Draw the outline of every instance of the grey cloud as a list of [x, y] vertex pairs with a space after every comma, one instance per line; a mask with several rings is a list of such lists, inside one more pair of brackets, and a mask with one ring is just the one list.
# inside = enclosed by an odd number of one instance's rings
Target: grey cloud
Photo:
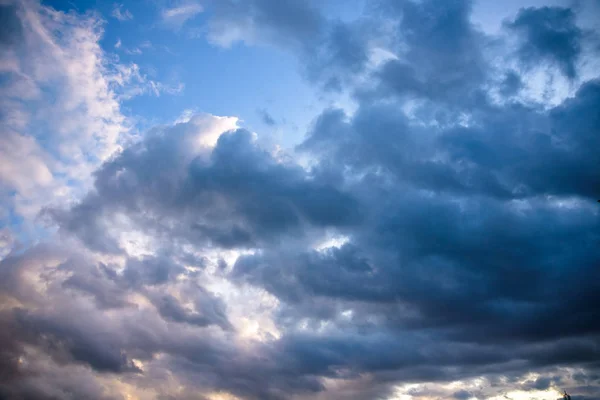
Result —
[[10, 313], [2, 312], [0, 315], [0, 342], [3, 344], [0, 348], [0, 388], [7, 382], [11, 382], [20, 375], [19, 357], [22, 352], [22, 344], [17, 340], [18, 334], [18, 327]]
[[160, 285], [172, 281], [185, 272], [184, 268], [169, 257], [146, 257], [141, 259], [129, 258], [122, 277], [132, 286], [143, 285]]
[[269, 114], [267, 110], [263, 109], [262, 109], [258, 111], [258, 113], [262, 120], [264, 124], [268, 125], [269, 126], [275, 126], [277, 123], [273, 117]]
[[83, 398], [93, 400], [121, 400], [125, 398], [117, 391], [108, 389], [91, 374], [87, 371], [71, 367], [65, 371], [58, 368], [54, 369], [50, 368], [45, 369], [41, 368], [30, 372], [12, 381], [6, 385], [0, 384], [0, 398], [9, 400], [16, 399], [39, 400], [53, 400], [58, 399], [75, 400]]
[[[398, 21], [393, 37], [385, 38], [398, 55], [364, 76], [369, 81], [355, 91], [356, 113], [330, 108], [319, 115], [298, 150], [314, 161], [310, 169], [276, 157], [257, 145], [244, 128], [222, 133], [213, 147], [199, 145], [211, 129], [202, 130], [192, 121], [155, 129], [96, 170], [94, 190], [69, 210], [48, 210], [65, 236], [77, 236], [89, 252], [120, 258], [124, 265], [100, 264], [42, 245], [20, 254], [11, 254], [0, 262], [0, 295], [20, 303], [0, 317], [4, 374], [0, 391], [25, 381], [20, 360], [28, 346], [51, 358], [53, 371], [74, 368], [100, 376], [116, 376], [137, 387], [164, 388], [160, 395], [170, 399], [166, 375], [187, 388], [181, 396], [203, 396], [212, 391], [226, 391], [245, 399], [357, 399], [389, 396], [397, 383], [427, 382], [410, 395], [446, 398], [491, 397], [513, 389], [534, 390], [562, 386], [581, 398], [595, 398], [599, 392], [599, 304], [600, 226], [597, 199], [600, 186], [599, 125], [600, 84], [595, 79], [582, 84], [574, 94], [554, 107], [519, 98], [524, 79], [517, 71], [498, 69], [486, 62], [484, 47], [494, 40], [470, 25], [470, 1], [385, 2], [376, 3], [367, 18], [381, 22]], [[364, 72], [366, 41], [382, 33], [360, 20], [354, 24], [328, 21], [313, 3], [256, 1], [214, 3], [216, 28], [233, 24], [300, 55], [315, 54], [312, 81], [345, 90], [352, 75]], [[527, 43], [520, 53], [526, 63], [555, 62], [570, 76], [581, 51], [572, 40], [580, 38], [570, 13], [557, 9], [526, 9], [511, 24]], [[208, 291], [207, 277], [214, 266], [217, 276], [239, 291], [260, 288], [278, 299], [273, 316], [280, 335], [261, 342], [240, 337], [228, 312], [237, 305]], [[156, 244], [154, 257], [132, 258], [113, 233], [121, 224], [150, 236]], [[469, 379], [482, 376], [489, 385], [478, 389], [443, 389], [435, 383]], [[209, 261], [204, 252], [251, 249], [229, 266], [219, 255]], [[316, 250], [314, 244], [331, 234], [346, 237], [343, 245]], [[47, 284], [43, 292], [30, 276], [43, 276]], [[39, 374], [59, 386], [65, 384], [47, 371]], [[103, 398], [92, 391], [73, 391], [82, 397]], [[535, 380], [525, 379], [532, 370], [541, 375]], [[133, 305], [136, 295], [148, 301]], [[193, 273], [184, 268], [190, 263], [198, 269]]]
[[[460, 129], [443, 136], [442, 141], [456, 160], [466, 160], [482, 167], [489, 168], [513, 186], [512, 192], [527, 194], [581, 195], [591, 198], [597, 197], [597, 188], [600, 184], [599, 178], [596, 172], [600, 166], [598, 158], [591, 149], [598, 145], [596, 132], [600, 126], [598, 119], [592, 110], [599, 101], [600, 87], [596, 80], [584, 84], [573, 98], [556, 107], [546, 114], [518, 106], [490, 114], [486, 118], [484, 129]], [[568, 141], [571, 145], [566, 149], [562, 144]], [[501, 139], [500, 131], [509, 134]], [[456, 139], [465, 141], [461, 143], [454, 142]]]
[[489, 68], [483, 56], [483, 50], [488, 39], [470, 23], [471, 0], [447, 1], [428, 0], [423, 2], [403, 1], [382, 1], [380, 13], [398, 22], [398, 41], [395, 45], [400, 53], [400, 58], [387, 61], [374, 74], [375, 89], [360, 89], [358, 93], [360, 98], [374, 100], [381, 97], [393, 95], [405, 98], [422, 98], [436, 101], [443, 100], [447, 104], [453, 105], [457, 104], [474, 106], [484, 100], [481, 95], [481, 86], [488, 78]]
[[542, 377], [535, 379], [536, 380], [526, 382], [526, 386], [529, 388], [539, 390], [545, 390], [549, 388], [553, 382], [552, 377]]
[[501, 94], [508, 97], [517, 93], [522, 88], [523, 84], [521, 78], [517, 73], [513, 71], [509, 71], [504, 78], [502, 82], [501, 89]]
[[116, 372], [137, 371], [137, 369], [126, 356], [121, 345], [116, 337], [104, 334], [100, 331], [94, 335], [90, 334], [90, 327], [84, 325], [81, 320], [61, 318], [54, 315], [41, 315], [30, 311], [16, 309], [16, 319], [23, 329], [24, 333], [40, 341], [39, 345], [46, 347], [48, 352], [53, 355], [61, 362], [69, 361], [64, 357], [69, 357], [78, 362], [86, 363], [96, 370], [102, 372]]
[[154, 293], [149, 294], [150, 299], [157, 308], [160, 315], [167, 320], [176, 322], [189, 324], [203, 327], [215, 324], [226, 330], [232, 330], [233, 328], [227, 317], [225, 304], [219, 299], [203, 288], [195, 285], [188, 290], [189, 299], [194, 303], [194, 310], [183, 307], [177, 299], [170, 294]]
[[[251, 42], [255, 40], [279, 43], [283, 45], [291, 46], [297, 50], [297, 46], [304, 47], [303, 42], [309, 42], [317, 39], [326, 22], [313, 1], [301, 2], [290, 0], [279, 1], [267, 0], [256, 0], [241, 2], [227, 0], [214, 2], [214, 16], [210, 24], [212, 39], [227, 45], [229, 41], [246, 40]], [[240, 37], [229, 37], [232, 33], [240, 30]]]
[[[420, 315], [416, 320], [418, 325], [451, 327], [452, 336], [467, 340], [499, 342], [506, 339], [534, 341], [556, 339], [566, 336], [584, 336], [597, 332], [595, 312], [584, 305], [593, 303], [597, 289], [593, 283], [593, 266], [598, 264], [598, 254], [592, 244], [598, 233], [593, 221], [589, 226], [584, 220], [596, 221], [597, 217], [593, 212], [576, 217], [572, 213], [562, 212], [556, 218], [551, 216], [555, 211], [535, 217], [531, 214], [520, 222], [503, 212], [492, 218], [461, 212], [462, 216], [452, 222], [446, 221], [433, 205], [424, 206], [426, 218], [406, 224], [411, 218], [392, 219], [380, 227], [383, 237], [372, 235], [372, 244], [387, 243], [399, 253], [391, 260], [383, 258], [380, 265], [390, 264], [389, 274], [374, 282], [375, 288], [368, 298], [372, 302], [380, 298], [382, 293], [417, 310]], [[351, 293], [357, 300], [365, 297], [360, 293], [372, 285], [369, 278], [362, 277], [354, 292], [348, 290], [351, 285], [346, 285], [344, 294]], [[469, 220], [481, 225], [481, 231], [463, 236], [459, 233]], [[381, 308], [382, 317], [394, 320], [393, 307]], [[559, 229], [555, 238], [543, 232], [543, 226], [552, 226]], [[578, 226], [558, 228], [558, 221], [570, 219]], [[495, 206], [482, 201], [478, 206], [490, 214]], [[413, 213], [423, 205], [414, 203], [402, 213]], [[468, 236], [479, 239], [466, 247], [462, 239]], [[569, 244], [565, 244], [563, 234], [579, 237]], [[589, 349], [575, 357], [580, 362], [585, 362]], [[392, 282], [407, 282], [411, 287], [395, 286]], [[553, 358], [545, 361], [549, 363], [566, 362]], [[412, 325], [409, 312], [408, 320], [399, 326]], [[554, 322], [556, 314], [563, 316], [558, 324]], [[406, 276], [402, 271], [413, 271], [416, 275]], [[415, 265], [413, 256], [423, 260]], [[373, 307], [364, 310], [373, 315]], [[398, 272], [390, 268], [394, 264]], [[451, 243], [445, 241], [452, 237]]]
[[473, 397], [471, 393], [465, 390], [461, 390], [459, 391], [458, 391], [453, 394], [453, 398], [457, 399], [458, 400], [466, 400], [472, 397]]
[[[350, 347], [362, 354], [371, 352], [382, 364], [393, 346], [363, 349], [387, 327], [398, 342], [409, 340], [409, 332], [431, 331], [432, 336], [417, 348], [431, 348], [441, 339], [449, 348], [456, 342], [473, 345], [473, 353], [465, 352], [451, 374], [443, 365], [443, 353], [436, 353], [437, 369], [421, 357], [408, 358], [413, 372], [402, 371], [400, 355], [395, 360], [395, 379], [445, 379], [479, 373], [521, 374], [528, 369], [567, 365], [593, 369], [598, 339], [597, 312], [589, 305], [597, 303], [596, 266], [600, 261], [597, 243], [598, 213], [594, 203], [598, 188], [599, 159], [592, 149], [597, 148], [597, 81], [585, 82], [573, 97], [548, 110], [514, 101], [494, 105], [483, 87], [488, 83], [487, 67], [479, 52], [487, 40], [468, 23], [468, 3], [454, 2], [445, 11], [434, 2], [410, 3], [392, 9], [406, 15], [404, 36], [414, 54], [405, 61], [388, 61], [376, 75], [378, 87], [367, 96], [359, 96], [359, 110], [351, 117], [340, 110], [327, 110], [318, 117], [304, 143], [297, 148], [321, 160], [320, 175], [359, 180], [344, 187], [369, 210], [358, 227], [342, 230], [350, 239], [350, 243], [323, 251], [296, 249], [267, 251], [237, 259], [231, 278], [263, 287], [286, 303], [278, 321], [293, 332], [299, 320], [327, 321], [348, 333], [340, 342], [327, 342], [320, 351], [320, 338], [312, 338], [299, 351], [290, 335], [290, 353], [297, 353], [303, 368], [328, 376], [339, 366], [374, 371], [366, 361], [355, 359]], [[405, 100], [424, 99], [433, 113], [416, 115], [422, 121], [432, 117], [437, 124], [424, 127], [400, 111]], [[521, 78], [513, 72], [501, 81], [500, 92], [509, 97], [519, 92]], [[444, 71], [436, 71], [427, 66], [432, 59], [441, 61], [434, 64], [456, 72], [457, 80], [444, 80]], [[455, 123], [458, 113], [467, 112], [471, 120], [466, 126]], [[559, 199], [575, 199], [572, 207], [558, 206]], [[516, 353], [522, 355], [520, 365], [508, 366]], [[358, 343], [353, 342], [353, 329], [364, 333]], [[349, 322], [340, 316], [347, 309], [354, 311]], [[548, 381], [541, 381], [530, 387], [547, 387]], [[403, 95], [390, 101], [390, 93]], [[471, 364], [471, 372], [458, 367]]]
[[304, 56], [306, 75], [309, 80], [318, 84], [327, 91], [342, 91], [357, 76], [365, 70], [369, 60], [368, 47], [368, 40], [371, 35], [370, 30], [372, 21], [367, 21], [353, 24], [339, 21], [331, 21], [318, 45], [310, 47]]
[[243, 41], [249, 44], [267, 44], [274, 45], [286, 51], [290, 51], [299, 58], [305, 77], [327, 89], [341, 90], [343, 85], [356, 74], [363, 71], [368, 61], [367, 39], [376, 25], [368, 22], [368, 17], [363, 21], [353, 23], [327, 18], [322, 9], [322, 3], [317, 1], [273, 0], [256, 0], [240, 2], [227, 0], [213, 2], [213, 16], [209, 23], [209, 40], [228, 47], [232, 42]]
[[50, 215], [52, 219], [60, 223], [63, 229], [74, 234], [87, 244], [89, 248], [95, 251], [116, 254], [122, 254], [123, 252], [116, 240], [107, 235], [106, 232], [108, 225], [103, 221], [94, 217], [102, 212], [100, 201], [93, 193], [87, 196], [87, 203], [82, 203], [73, 208], [67, 213], [63, 210], [55, 209], [42, 211], [47, 215]]
[[[77, 382], [56, 378], [66, 370], [86, 366], [96, 373], [123, 375], [122, 379], [136, 381], [140, 384], [154, 386], [150, 377], [145, 380], [146, 370], [142, 371], [131, 361], [134, 357], [150, 363], [154, 354], [168, 354], [168, 369], [177, 371], [177, 378], [190, 387], [199, 390], [225, 390], [254, 399], [283, 399], [291, 392], [313, 392], [322, 389], [316, 378], [298, 377], [291, 371], [281, 371], [276, 361], [276, 353], [266, 345], [259, 347], [257, 355], [247, 354], [228, 338], [220, 337], [210, 326], [216, 324], [230, 332], [232, 327], [227, 318], [224, 303], [201, 287], [186, 281], [183, 288], [173, 285], [172, 279], [157, 285], [155, 280], [129, 280], [127, 271], [132, 268], [142, 269], [165, 260], [142, 259], [128, 262], [123, 272], [117, 272], [115, 266], [90, 264], [82, 257], [72, 258], [47, 270], [48, 285], [44, 297], [25, 296], [19, 287], [27, 286], [27, 280], [38, 268], [54, 264], [57, 252], [50, 252], [42, 247], [3, 261], [2, 270], [10, 273], [4, 277], [13, 279], [12, 285], [2, 287], [1, 296], [17, 296], [35, 307], [15, 308], [9, 313], [3, 313], [2, 331], [5, 336], [2, 347], [4, 368], [0, 392], [12, 397], [27, 394], [33, 398], [68, 398], [82, 396], [95, 399], [118, 398], [103, 393], [100, 387], [97, 392], [79, 387]], [[48, 368], [36, 365], [32, 373], [41, 377], [34, 381], [22, 369], [20, 360], [25, 359], [29, 363], [36, 363], [36, 358], [24, 351], [25, 345], [51, 357], [53, 364]], [[134, 304], [118, 304], [137, 291], [156, 305], [156, 309], [139, 310]], [[193, 303], [193, 311], [160, 289], [167, 283], [170, 290], [177, 289], [184, 301]], [[264, 385], [264, 379], [275, 376], [278, 383]], [[81, 293], [90, 294], [95, 301], [90, 304]], [[31, 291], [37, 291], [30, 281]], [[44, 381], [43, 388], [39, 386], [40, 379]], [[64, 287], [75, 291], [64, 291]]]
[[163, 295], [155, 299], [155, 303], [161, 316], [176, 322], [183, 322], [200, 326], [206, 326], [210, 324], [210, 321], [201, 314], [194, 315], [189, 311], [183, 308], [173, 296], [169, 295]]
[[[204, 315], [202, 323], [188, 315], [173, 315], [172, 311], [182, 307], [173, 300], [169, 309], [148, 310], [144, 312], [131, 307], [124, 309], [111, 311], [112, 318], [101, 303], [99, 309], [89, 305], [83, 298], [61, 291], [60, 277], [69, 278], [59, 274], [50, 280], [46, 295], [36, 306], [28, 309], [18, 307], [0, 314], [3, 341], [0, 349], [3, 355], [0, 379], [0, 394], [9, 398], [75, 398], [82, 396], [93, 399], [120, 398], [106, 393], [103, 387], [97, 384], [93, 376], [73, 376], [74, 382], [67, 377], [58, 378], [67, 371], [80, 372], [80, 366], [86, 366], [96, 373], [123, 375], [123, 379], [143, 379], [143, 372], [130, 360], [134, 357], [149, 361], [153, 354], [166, 353], [182, 359], [187, 359], [204, 368], [215, 363], [227, 372], [225, 366], [236, 359], [234, 349], [226, 342], [208, 334], [201, 335], [205, 339], [199, 340], [196, 332], [190, 332], [187, 327], [196, 325], [207, 327], [213, 319], [230, 330], [223, 304], [199, 286], [190, 287], [185, 291], [195, 304], [195, 308]], [[234, 369], [223, 377], [207, 380], [205, 389], [211, 387], [225, 389]], [[165, 326], [165, 320], [187, 323], [178, 330]], [[101, 281], [106, 278], [99, 274], [90, 274], [87, 279]], [[38, 358], [40, 353], [51, 358], [51, 363]], [[3, 289], [0, 293], [2, 299], [12, 294]], [[64, 270], [67, 266], [58, 266], [57, 270]], [[125, 377], [132, 374], [139, 378]]]
[[[285, 232], [303, 236], [303, 230], [313, 225], [322, 227], [352, 225], [360, 220], [360, 212], [357, 202], [339, 189], [315, 179], [300, 167], [291, 163], [279, 163], [268, 153], [253, 143], [249, 132], [240, 130], [223, 134], [207, 159], [201, 157], [184, 161], [185, 156], [180, 152], [184, 144], [165, 132], [133, 147], [106, 164], [97, 173], [96, 190], [70, 211], [48, 210], [65, 231], [76, 235], [92, 249], [116, 254], [122, 251], [102, 227], [111, 224], [108, 218], [116, 212], [125, 212], [133, 223], [151, 232], [167, 232], [171, 238], [181, 238], [197, 245], [212, 243], [225, 248], [250, 247], [278, 240], [279, 234]], [[171, 229], [166, 227], [172, 219], [187, 221]], [[154, 170], [147, 165], [160, 166], [160, 170]], [[329, 204], [338, 204], [333, 211]], [[177, 125], [174, 130], [185, 128]]]
[[185, 269], [170, 258], [164, 256], [159, 258], [149, 257], [140, 259], [134, 258], [129, 258], [122, 272], [117, 272], [117, 267], [103, 264], [98, 265], [88, 264], [84, 266], [78, 265], [73, 261], [61, 265], [58, 269], [71, 272], [70, 276], [61, 284], [63, 288], [76, 290], [80, 293], [90, 295], [100, 309], [109, 309], [129, 307], [135, 307], [127, 298], [130, 294], [137, 293], [146, 297], [154, 304], [160, 316], [169, 321], [191, 324], [203, 327], [213, 325], [217, 325], [227, 330], [234, 329], [226, 316], [226, 305], [218, 298], [199, 285], [187, 283], [181, 294], [195, 305], [193, 310], [183, 307], [177, 299], [164, 290], [173, 289], [178, 277], [185, 274]]
[[519, 51], [519, 56], [528, 67], [538, 65], [541, 60], [555, 63], [568, 78], [573, 79], [577, 76], [577, 64], [581, 51], [581, 40], [584, 34], [582, 30], [575, 24], [575, 14], [571, 9], [556, 7], [544, 7], [540, 8], [527, 8], [521, 9], [515, 19], [506, 23], [507, 27], [518, 32], [525, 37]]
[[59, 266], [60, 270], [70, 275], [61, 285], [65, 289], [74, 290], [92, 297], [99, 308], [119, 308], [132, 306], [126, 297], [134, 291], [143, 292], [146, 288], [173, 282], [185, 272], [184, 268], [172, 259], [167, 257], [146, 257], [141, 259], [137, 258], [129, 258], [121, 272], [117, 272], [120, 268], [114, 265], [99, 263], [97, 264], [85, 259], [73, 259]]
[[[595, 311], [587, 305], [595, 303], [596, 291], [594, 266], [599, 262], [599, 254], [592, 249], [593, 238], [598, 234], [596, 218], [592, 212], [564, 211], [555, 216], [556, 210], [537, 205], [537, 211], [523, 214], [494, 201], [482, 202], [466, 213], [450, 200], [428, 204], [425, 197], [407, 198], [400, 193], [393, 192], [400, 209], [388, 207], [375, 215], [372, 228], [366, 228], [340, 249], [304, 254], [246, 256], [238, 260], [232, 273], [234, 277], [262, 286], [287, 302], [298, 303], [316, 296], [372, 303], [383, 303], [378, 312], [376, 307], [364, 308], [365, 315], [379, 315], [393, 325], [403, 327], [451, 328], [445, 333], [458, 340], [500, 341], [557, 339], [564, 336], [593, 334], [597, 329]], [[404, 317], [392, 314], [393, 307], [386, 307], [386, 303], [399, 303], [410, 310]], [[578, 289], [555, 298], [549, 293], [561, 293], [564, 284]], [[564, 315], [564, 324], [551, 323], [555, 315]], [[545, 231], [544, 226], [553, 226], [556, 231]], [[485, 335], [493, 325], [494, 336]], [[323, 306], [316, 301], [315, 307], [319, 310]]]
[[43, 275], [43, 270], [51, 266], [55, 263], [59, 263], [67, 259], [71, 253], [62, 246], [55, 243], [42, 243], [28, 248], [26, 252], [20, 251], [11, 252], [0, 261], [0, 292], [3, 302], [13, 298], [22, 303], [39, 302], [42, 298], [31, 285], [27, 279], [27, 275]]
[[87, 294], [93, 297], [97, 305], [101, 308], [107, 309], [124, 307], [129, 305], [127, 298], [127, 294], [121, 285], [118, 284], [116, 272], [105, 265], [95, 266], [91, 265], [87, 268], [79, 268], [72, 270], [71, 276], [62, 283], [63, 287], [68, 290], [76, 290], [83, 294]]
[[22, 34], [22, 29], [21, 22], [17, 15], [18, 10], [18, 6], [8, 3], [6, 4], [0, 4], [0, 45], [3, 47], [12, 45], [19, 41]]
[[[318, 118], [312, 131], [299, 149], [317, 153], [349, 168], [385, 168], [394, 178], [420, 187], [456, 193], [478, 193], [500, 198], [520, 198], [537, 195], [581, 195], [591, 198], [597, 197], [599, 160], [593, 150], [598, 146], [596, 133], [600, 126], [593, 110], [598, 101], [599, 82], [591, 81], [583, 85], [574, 97], [547, 112], [514, 103], [503, 107], [491, 107], [485, 112], [473, 114], [473, 125], [469, 127], [455, 126], [425, 129], [419, 126], [409, 126], [406, 116], [395, 114], [393, 106], [364, 104], [350, 120], [339, 110], [328, 110]], [[570, 147], [563, 146], [568, 140]]]

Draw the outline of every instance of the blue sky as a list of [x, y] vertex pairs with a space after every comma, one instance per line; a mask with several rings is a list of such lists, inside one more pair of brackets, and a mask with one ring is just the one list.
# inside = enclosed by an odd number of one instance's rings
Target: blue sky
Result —
[[600, 6], [594, 1], [544, 0], [203, 0], [76, 1], [0, 0], [0, 399], [187, 400], [500, 400], [558, 400], [565, 390], [576, 400], [600, 398], [600, 245], [600, 31]]
[[[48, 3], [58, 9], [68, 11], [74, 8], [80, 12], [100, 12], [104, 21], [104, 33], [100, 43], [105, 52], [116, 55], [122, 63], [136, 63], [142, 73], [173, 88], [182, 87], [175, 96], [141, 96], [133, 98], [122, 106], [136, 118], [148, 119], [150, 124], [172, 121], [184, 110], [196, 110], [218, 115], [235, 115], [244, 121], [244, 126], [273, 134], [277, 131], [273, 126], [264, 123], [264, 111], [281, 124], [286, 123], [285, 140], [281, 132], [279, 138], [289, 145], [300, 140], [311, 119], [326, 104], [335, 100], [319, 93], [303, 79], [303, 72], [292, 52], [282, 48], [278, 48], [268, 43], [259, 43], [255, 46], [247, 46], [238, 41], [225, 47], [207, 41], [206, 32], [211, 10], [196, 2], [182, 3], [155, 2], [107, 3], [90, 1], [71, 4], [64, 2]], [[182, 17], [165, 17], [170, 11], [180, 10]], [[331, 3], [332, 13], [341, 4]], [[117, 19], [115, 10], [124, 15]], [[341, 15], [348, 14], [340, 7]]]

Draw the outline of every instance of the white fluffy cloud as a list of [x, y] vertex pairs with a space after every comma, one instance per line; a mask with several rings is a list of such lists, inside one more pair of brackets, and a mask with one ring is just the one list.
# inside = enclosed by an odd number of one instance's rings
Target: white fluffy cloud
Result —
[[[3, 110], [0, 121], [0, 202], [5, 207], [10, 207], [18, 215], [32, 219], [43, 206], [53, 202], [70, 200], [88, 186], [91, 172], [103, 161], [120, 148], [120, 143], [131, 135], [131, 126], [121, 109], [120, 101], [141, 94], [177, 93], [183, 89], [182, 85], [171, 86], [148, 79], [136, 64], [120, 64], [118, 60], [104, 52], [99, 43], [103, 33], [103, 20], [94, 13], [83, 15], [60, 12], [33, 1], [10, 1], [5, 6], [11, 31], [0, 52], [0, 74], [2, 78], [0, 101]], [[120, 15], [129, 16], [124, 10]]]

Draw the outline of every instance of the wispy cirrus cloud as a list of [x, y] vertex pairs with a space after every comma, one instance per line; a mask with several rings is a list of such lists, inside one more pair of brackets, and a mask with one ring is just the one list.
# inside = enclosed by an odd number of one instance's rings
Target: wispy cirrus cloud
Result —
[[125, 21], [132, 20], [134, 17], [132, 13], [127, 9], [125, 8], [123, 4], [114, 4], [113, 9], [111, 13], [111, 16], [118, 20], [122, 22]]
[[[10, 40], [4, 43], [1, 58], [2, 89], [0, 99], [3, 105], [1, 124], [2, 133], [0, 151], [4, 154], [0, 176], [2, 204], [22, 216], [33, 217], [44, 204], [55, 201], [66, 201], [89, 184], [92, 171], [119, 148], [121, 143], [130, 133], [130, 124], [121, 110], [120, 100], [144, 93], [178, 92], [182, 86], [170, 86], [148, 79], [135, 64], [121, 64], [105, 54], [99, 43], [103, 33], [102, 20], [95, 13], [84, 16], [62, 13], [34, 2], [15, 1], [3, 6], [8, 25], [12, 29], [7, 34]], [[29, 179], [20, 174], [30, 171]]]
[[179, 29], [189, 20], [193, 18], [198, 14], [203, 12], [204, 8], [199, 2], [191, 0], [178, 3], [178, 4], [172, 7], [164, 8], [160, 10], [160, 16], [163, 24], [173, 29]]
[[33, 215], [39, 209], [41, 201], [50, 201], [58, 196], [69, 196], [70, 189], [65, 185], [65, 180], [85, 181], [95, 166], [118, 148], [120, 138], [128, 133], [128, 127], [115, 95], [117, 72], [111, 70], [98, 43], [102, 31], [99, 19], [92, 15], [85, 18], [59, 13], [33, 2], [16, 2], [6, 7], [9, 17], [17, 28], [11, 34], [14, 40], [2, 53], [4, 84], [2, 100], [5, 105], [2, 126], [4, 133], [4, 148], [13, 154], [21, 154], [10, 163], [17, 169], [25, 168], [40, 172], [40, 180], [29, 181], [28, 190], [18, 183], [22, 179], [2, 179], [3, 186], [17, 190], [13, 196], [4, 197], [3, 203], [15, 208], [19, 214]]

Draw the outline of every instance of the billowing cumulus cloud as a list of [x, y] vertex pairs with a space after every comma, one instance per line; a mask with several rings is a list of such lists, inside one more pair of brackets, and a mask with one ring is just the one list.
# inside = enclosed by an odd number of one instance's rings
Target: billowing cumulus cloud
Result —
[[[485, 33], [473, 23], [471, 1], [379, 1], [371, 3], [353, 18], [332, 18], [319, 2], [261, 1], [206, 3], [208, 41], [218, 45], [267, 45], [296, 54], [307, 81], [331, 95], [331, 89], [351, 95], [353, 107], [329, 107], [316, 114], [309, 130], [293, 150], [271, 146], [237, 118], [190, 112], [173, 123], [157, 124], [136, 138], [129, 137], [119, 105], [125, 94], [110, 87], [90, 100], [91, 89], [72, 90], [92, 102], [82, 111], [70, 110], [81, 123], [116, 124], [105, 137], [83, 130], [73, 143], [60, 136], [47, 142], [25, 132], [32, 114], [46, 108], [36, 74], [15, 67], [17, 60], [65, 53], [47, 45], [28, 49], [23, 38], [39, 18], [81, 29], [75, 37], [96, 44], [101, 33], [80, 14], [63, 14], [29, 2], [2, 5], [6, 84], [31, 88], [8, 93], [29, 93], [38, 106], [7, 108], [6, 131], [0, 138], [0, 179], [4, 192], [37, 199], [40, 188], [57, 186], [66, 161], [59, 157], [61, 146], [80, 146], [96, 158], [82, 162], [91, 183], [69, 202], [40, 204], [39, 220], [53, 231], [23, 247], [13, 226], [0, 231], [0, 307], [0, 398], [15, 399], [332, 399], [557, 399], [564, 388], [577, 400], [600, 397], [600, 206], [600, 77], [581, 73], [585, 61], [599, 58], [592, 50], [596, 34], [578, 26], [578, 10], [558, 7], [524, 8], [507, 17], [498, 33]], [[541, 68], [549, 76], [562, 76], [570, 85], [533, 79]], [[46, 43], [71, 38], [49, 29], [43, 36]], [[91, 64], [99, 81], [112, 73]], [[80, 58], [67, 58], [64, 64], [76, 69]], [[75, 133], [62, 118], [64, 136]], [[273, 125], [272, 117], [263, 110], [264, 124]], [[105, 57], [100, 47], [92, 47], [96, 57]], [[28, 116], [19, 126], [18, 109]]]

